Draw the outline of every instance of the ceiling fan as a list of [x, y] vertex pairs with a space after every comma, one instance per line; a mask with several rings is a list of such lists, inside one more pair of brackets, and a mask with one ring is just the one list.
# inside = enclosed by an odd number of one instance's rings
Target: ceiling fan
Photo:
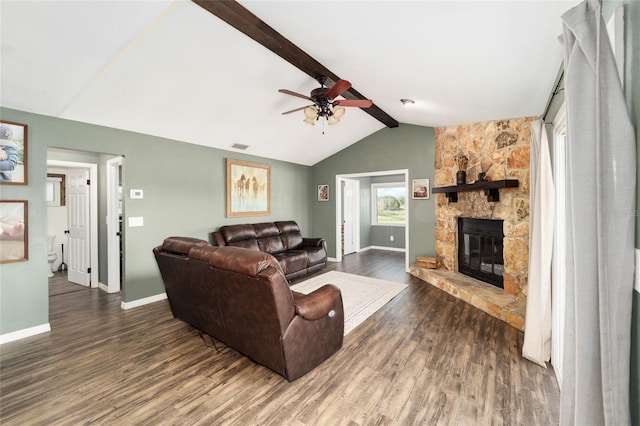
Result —
[[327, 119], [329, 125], [337, 124], [345, 114], [345, 107], [351, 107], [368, 108], [374, 103], [370, 100], [366, 99], [349, 100], [345, 99], [336, 100], [335, 98], [346, 91], [351, 87], [351, 82], [344, 80], [339, 80], [330, 88], [325, 86], [327, 78], [322, 76], [318, 81], [322, 86], [311, 91], [310, 96], [303, 95], [286, 89], [279, 89], [279, 92], [311, 101], [314, 104], [301, 107], [281, 113], [284, 115], [303, 110], [305, 117], [304, 122], [314, 126], [316, 121], [322, 117]]

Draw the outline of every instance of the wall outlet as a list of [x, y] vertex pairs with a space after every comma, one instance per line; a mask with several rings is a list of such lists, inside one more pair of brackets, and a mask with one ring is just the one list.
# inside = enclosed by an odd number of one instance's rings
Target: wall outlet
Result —
[[390, 237], [390, 241], [393, 242], [394, 241], [394, 237], [392, 234]]

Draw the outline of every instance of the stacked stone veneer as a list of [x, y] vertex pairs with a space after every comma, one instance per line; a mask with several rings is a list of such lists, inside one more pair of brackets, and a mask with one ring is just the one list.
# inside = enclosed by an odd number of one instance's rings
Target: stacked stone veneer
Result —
[[485, 172], [487, 180], [517, 179], [520, 187], [500, 189], [500, 202], [488, 202], [484, 191], [459, 192], [457, 203], [448, 202], [445, 194], [437, 194], [435, 211], [436, 223], [435, 235], [437, 256], [448, 271], [458, 271], [457, 258], [458, 243], [457, 236], [457, 218], [462, 217], [504, 220], [504, 292], [524, 300], [527, 292], [529, 225], [530, 141], [530, 126], [535, 117], [524, 118], [476, 123], [436, 128], [435, 133], [435, 186], [448, 186], [456, 184], [457, 165], [455, 159], [456, 154], [463, 153], [469, 158], [467, 169], [467, 184], [476, 181], [479, 172]]

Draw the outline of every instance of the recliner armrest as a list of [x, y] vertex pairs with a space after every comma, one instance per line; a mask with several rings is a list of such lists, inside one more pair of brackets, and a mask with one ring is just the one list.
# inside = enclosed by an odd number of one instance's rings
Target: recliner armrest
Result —
[[333, 317], [336, 313], [335, 309], [342, 309], [342, 301], [340, 289], [334, 285], [327, 284], [306, 295], [295, 292], [293, 292], [295, 309], [296, 314], [308, 320], [317, 320], [326, 316]]
[[323, 247], [327, 244], [323, 238], [304, 238], [303, 237], [301, 246], [304, 247]]

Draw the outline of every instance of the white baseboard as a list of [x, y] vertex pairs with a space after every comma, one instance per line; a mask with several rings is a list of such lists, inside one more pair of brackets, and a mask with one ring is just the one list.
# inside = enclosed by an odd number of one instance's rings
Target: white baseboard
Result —
[[33, 336], [39, 334], [52, 331], [49, 323], [41, 325], [20, 330], [2, 335], [0, 335], [0, 345], [6, 343], [14, 341]]
[[364, 251], [374, 249], [379, 250], [383, 250], [400, 252], [404, 252], [407, 250], [404, 248], [399, 248], [383, 246], [368, 246], [368, 247], [358, 250], [360, 251]]
[[[406, 252], [406, 249], [402, 248], [398, 248], [382, 246], [369, 246], [367, 247], [361, 248], [356, 251], [358, 253], [370, 250], [372, 249], [383, 250], [399, 252]], [[330, 262], [338, 262], [337, 258], [329, 257], [326, 259]]]
[[120, 291], [119, 289], [113, 292], [110, 292], [107, 284], [101, 283], [98, 284], [99, 289], [105, 292], [110, 294], [117, 293]]
[[121, 309], [125, 310], [134, 308], [153, 303], [163, 300], [167, 299], [166, 293], [162, 293], [160, 294], [136, 300], [129, 302], [121, 302]]

